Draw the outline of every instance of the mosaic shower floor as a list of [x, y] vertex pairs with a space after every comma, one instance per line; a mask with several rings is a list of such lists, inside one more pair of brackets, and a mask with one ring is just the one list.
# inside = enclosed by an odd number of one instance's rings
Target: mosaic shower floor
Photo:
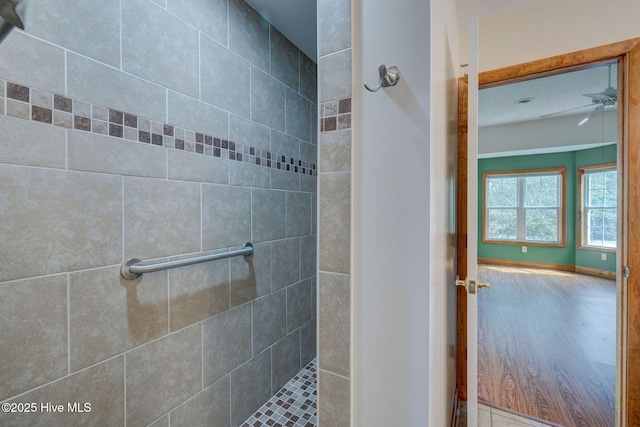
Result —
[[317, 423], [317, 410], [316, 406], [317, 398], [316, 359], [314, 359], [257, 411], [243, 423], [241, 427], [258, 427], [262, 426], [277, 427], [315, 427]]

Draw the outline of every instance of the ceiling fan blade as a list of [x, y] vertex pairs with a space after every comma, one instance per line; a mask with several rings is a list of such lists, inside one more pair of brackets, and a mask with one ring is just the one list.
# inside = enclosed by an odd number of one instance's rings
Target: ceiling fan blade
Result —
[[569, 109], [560, 111], [540, 116], [540, 118], [543, 118], [559, 114], [575, 110], [588, 107], [593, 106], [593, 103], [592, 103], [577, 107], [571, 108]]
[[598, 111], [603, 110], [604, 107], [601, 105], [595, 108], [586, 115], [578, 124], [578, 126], [582, 126], [584, 124]]
[[597, 93], [593, 93], [583, 94], [583, 96], [587, 97], [592, 98], [595, 103], [602, 103], [609, 102], [617, 100], [617, 90], [610, 86], [602, 92]]

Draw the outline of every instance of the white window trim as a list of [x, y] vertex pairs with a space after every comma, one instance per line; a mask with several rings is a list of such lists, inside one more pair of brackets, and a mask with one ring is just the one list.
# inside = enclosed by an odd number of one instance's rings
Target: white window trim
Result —
[[[578, 227], [579, 233], [577, 241], [578, 245], [578, 249], [589, 250], [593, 250], [601, 252], [610, 252], [615, 253], [617, 249], [618, 243], [616, 238], [616, 247], [593, 245], [586, 244], [586, 236], [588, 236], [588, 225], [586, 221], [585, 195], [586, 187], [583, 180], [585, 175], [615, 170], [617, 172], [617, 163], [607, 163], [598, 165], [579, 167], [578, 170], [578, 193], [579, 197], [578, 218]], [[618, 192], [620, 187], [620, 178], [618, 175]], [[618, 214], [618, 203], [616, 203], [616, 211]], [[616, 200], [619, 201], [620, 196], [618, 193]], [[617, 222], [619, 223], [619, 218], [617, 218]]]
[[[534, 246], [566, 247], [566, 168], [546, 168], [546, 169], [488, 172], [483, 172], [482, 189], [482, 207], [483, 211], [482, 232], [482, 239], [483, 243], [494, 244], [508, 244]], [[558, 209], [558, 232], [559, 240], [553, 241], [526, 240], [526, 229], [525, 225], [526, 217], [525, 212], [529, 209], [537, 209], [535, 208], [524, 208], [524, 179], [518, 179], [518, 207], [508, 207], [508, 209], [517, 209], [517, 237], [515, 240], [509, 239], [491, 239], [487, 237], [488, 229], [488, 212], [486, 188], [487, 188], [487, 178], [500, 176], [505, 178], [510, 177], [523, 178], [527, 176], [537, 176], [557, 175], [561, 178], [560, 189], [560, 206], [552, 209]], [[541, 206], [540, 209], [548, 209]]]

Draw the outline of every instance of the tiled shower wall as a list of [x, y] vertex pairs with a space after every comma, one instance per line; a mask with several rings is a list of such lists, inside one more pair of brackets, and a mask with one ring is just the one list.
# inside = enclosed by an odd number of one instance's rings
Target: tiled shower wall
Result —
[[351, 371], [350, 367], [351, 283], [350, 269], [351, 199], [351, 89], [352, 85], [351, 66], [351, 0], [319, 0], [318, 5], [318, 22], [320, 35], [319, 64], [321, 131], [319, 146], [319, 163], [318, 276], [318, 421], [320, 426], [350, 426], [350, 386]]
[[[237, 426], [315, 356], [317, 118], [316, 65], [241, 0], [62, 0], [58, 1], [32, 0], [28, 3], [26, 32], [13, 31], [0, 46], [0, 294], [0, 402], [36, 404], [34, 413], [0, 412], [0, 425], [43, 426]], [[255, 243], [254, 255], [147, 274], [132, 282], [120, 279], [119, 266], [126, 258], [165, 259], [237, 248], [247, 241]], [[90, 412], [70, 413], [68, 403], [90, 404]], [[63, 405], [63, 412], [51, 412], [46, 404]]]

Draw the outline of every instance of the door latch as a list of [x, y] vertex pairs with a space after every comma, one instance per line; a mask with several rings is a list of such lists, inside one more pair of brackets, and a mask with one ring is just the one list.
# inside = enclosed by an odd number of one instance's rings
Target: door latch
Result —
[[490, 282], [482, 282], [474, 280], [465, 279], [463, 280], [456, 276], [456, 286], [463, 286], [469, 294], [475, 295], [479, 289], [485, 288], [490, 289]]

